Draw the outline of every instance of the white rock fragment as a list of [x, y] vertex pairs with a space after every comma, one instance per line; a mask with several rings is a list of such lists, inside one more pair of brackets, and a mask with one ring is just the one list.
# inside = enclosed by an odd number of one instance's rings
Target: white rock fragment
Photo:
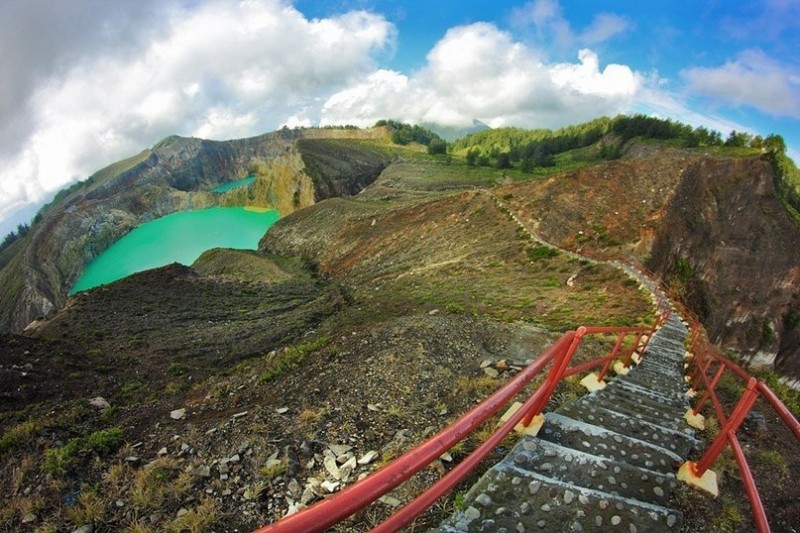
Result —
[[330, 444], [328, 447], [333, 454], [338, 457], [344, 455], [348, 452], [352, 450], [352, 446], [340, 444]]
[[186, 409], [184, 408], [179, 408], [181, 409], [177, 409], [170, 412], [170, 418], [174, 419], [175, 420], [180, 420], [186, 417]]
[[498, 377], [499, 373], [496, 369], [489, 367], [485, 367], [484, 369], [483, 367], [483, 372], [488, 376], [492, 378]]
[[340, 467], [341, 480], [347, 482], [355, 469], [357, 464], [355, 457], [351, 457], [347, 462]]
[[98, 409], [103, 410], [111, 407], [110, 403], [101, 396], [97, 396], [89, 400], [89, 405]]
[[358, 465], [365, 465], [369, 464], [373, 461], [379, 456], [378, 452], [374, 450], [370, 450], [357, 460]]
[[325, 457], [323, 464], [326, 470], [333, 478], [337, 480], [341, 479], [341, 473], [339, 468], [334, 457]]
[[320, 485], [323, 489], [330, 493], [333, 493], [340, 485], [339, 481], [335, 482], [331, 482], [327, 480], [324, 480]]

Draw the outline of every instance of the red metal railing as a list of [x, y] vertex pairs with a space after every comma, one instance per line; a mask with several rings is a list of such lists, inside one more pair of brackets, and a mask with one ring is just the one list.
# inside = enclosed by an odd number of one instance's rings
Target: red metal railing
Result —
[[[533, 392], [518, 410], [475, 450], [423, 493], [374, 529], [380, 532], [396, 531], [411, 522], [468, 475], [519, 422], [526, 426], [541, 412], [560, 381], [566, 377], [600, 367], [598, 382], [604, 378], [614, 360], [620, 359], [627, 368], [636, 352], [642, 355], [653, 333], [668, 318], [671, 306], [692, 323], [690, 380], [694, 391], [705, 391], [692, 412], [697, 415], [710, 400], [722, 427], [718, 435], [698, 462], [689, 464], [693, 473], [699, 477], [712, 466], [726, 445], [730, 445], [741, 474], [759, 533], [769, 531], [769, 524], [751, 471], [735, 434], [759, 396], [771, 406], [800, 442], [800, 423], [769, 387], [726, 358], [704, 336], [704, 331], [697, 316], [682, 304], [678, 295], [645, 268], [628, 264], [657, 284], [657, 305], [661, 312], [653, 328], [607, 328], [582, 327], [566, 333], [537, 359], [511, 380], [457, 421], [391, 463], [359, 482], [299, 512], [256, 531], [260, 532], [299, 532], [322, 531], [363, 509], [422, 470], [497, 413], [551, 363], [551, 368], [544, 383]], [[569, 368], [573, 356], [586, 335], [617, 334], [617, 339], [610, 354]], [[730, 415], [726, 416], [715, 389], [728, 370], [746, 383], [744, 392]], [[627, 350], [620, 349], [628, 335], [636, 338]], [[664, 299], [661, 291], [669, 297], [669, 301]]]
[[[527, 427], [531, 420], [542, 411], [560, 381], [565, 377], [597, 367], [602, 367], [601, 375], [605, 374], [613, 360], [620, 359], [627, 367], [634, 352], [644, 353], [644, 348], [654, 332], [669, 317], [669, 310], [665, 309], [651, 328], [619, 327], [582, 327], [566, 333], [553, 345], [511, 380], [454, 423], [373, 474], [312, 506], [264, 527], [257, 532], [301, 532], [322, 531], [366, 507], [429, 465], [503, 408], [552, 362], [551, 367], [543, 384], [534, 391], [517, 411], [484, 442], [449, 472], [419, 496], [374, 529], [380, 532], [395, 531], [411, 522], [468, 475], [520, 421]], [[617, 334], [617, 341], [609, 354], [569, 368], [573, 356], [587, 335]], [[635, 339], [628, 349], [620, 349], [628, 336]]]
[[[693, 334], [691, 339], [690, 350], [693, 354], [690, 365], [692, 390], [698, 392], [705, 391], [693, 410], [693, 414], [697, 416], [710, 399], [719, 422], [722, 426], [719, 433], [697, 463], [689, 462], [689, 468], [696, 477], [702, 477], [705, 472], [711, 468], [726, 446], [730, 445], [741, 475], [753, 513], [754, 521], [759, 532], [768, 532], [770, 529], [765, 510], [752, 473], [736, 435], [737, 431], [760, 395], [774, 410], [794, 435], [800, 442], [800, 423], [769, 387], [762, 381], [757, 380], [740, 367], [726, 358], [722, 353], [703, 336], [699, 322], [695, 319], [693, 323]], [[743, 393], [730, 414], [726, 415], [721, 402], [717, 396], [715, 389], [727, 371], [746, 383]]]

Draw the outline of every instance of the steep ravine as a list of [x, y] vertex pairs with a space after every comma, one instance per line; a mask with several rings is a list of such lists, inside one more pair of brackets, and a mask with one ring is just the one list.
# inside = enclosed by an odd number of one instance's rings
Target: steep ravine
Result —
[[[253, 138], [220, 142], [189, 138], [171, 137], [156, 145], [140, 162], [121, 172], [102, 171], [49, 208], [41, 221], [33, 227], [23, 244], [13, 251], [21, 257], [9, 257], [0, 271], [0, 285], [4, 290], [0, 311], [0, 332], [21, 331], [33, 320], [63, 306], [70, 288], [88, 263], [119, 238], [141, 223], [179, 211], [222, 205], [254, 205], [277, 208], [283, 215], [329, 196], [355, 194], [376, 178], [389, 162], [389, 156], [365, 145], [349, 146], [346, 154], [329, 137], [373, 138], [382, 135], [382, 131], [283, 130]], [[251, 197], [237, 199], [237, 192], [219, 195], [208, 192], [216, 185], [247, 176], [255, 170], [261, 171]], [[312, 136], [306, 145], [297, 141]]]
[[496, 190], [518, 217], [548, 241], [575, 252], [599, 258], [626, 257], [642, 263], [669, 282], [702, 319], [713, 340], [725, 348], [735, 350], [756, 367], [774, 368], [791, 379], [800, 377], [800, 230], [775, 195], [773, 169], [766, 156], [738, 157], [715, 157], [701, 152], [633, 145], [622, 159], [529, 182], [506, 185]]
[[702, 318], [712, 340], [741, 353], [755, 366], [775, 367], [783, 375], [800, 377], [800, 320], [793, 318], [800, 314], [800, 228], [791, 220], [775, 195], [772, 170], [767, 160], [757, 157], [742, 159], [705, 158], [688, 167], [656, 231], [649, 267], [667, 279], [683, 293], [688, 303]]

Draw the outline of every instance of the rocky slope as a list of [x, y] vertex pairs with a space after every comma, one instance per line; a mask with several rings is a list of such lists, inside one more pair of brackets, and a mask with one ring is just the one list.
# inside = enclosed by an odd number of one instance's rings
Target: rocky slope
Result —
[[712, 340], [740, 353], [756, 367], [775, 368], [785, 375], [800, 379], [800, 230], [776, 198], [771, 165], [765, 158], [731, 159], [704, 158], [689, 164], [656, 232], [650, 266], [654, 271], [673, 282], [700, 316]]
[[800, 377], [800, 246], [800, 230], [775, 195], [773, 170], [766, 156], [722, 157], [646, 145], [633, 146], [624, 159], [593, 166], [540, 181], [503, 186], [497, 195], [508, 195], [509, 205], [543, 237], [570, 250], [599, 257], [628, 257], [650, 268], [673, 286], [703, 321], [712, 339], [752, 360], [758, 366], [773, 367], [795, 379]]
[[[178, 211], [221, 205], [249, 205], [277, 208], [283, 215], [330, 196], [355, 194], [376, 178], [389, 161], [386, 152], [355, 143], [344, 154], [331, 139], [383, 138], [385, 131], [379, 130], [285, 130], [248, 139], [220, 142], [170, 136], [126, 165], [117, 165], [101, 171], [50, 206], [42, 219], [17, 246], [5, 250], [0, 261], [0, 286], [4, 291], [0, 310], [0, 331], [20, 331], [36, 318], [64, 306], [69, 289], [81, 274], [85, 265], [120, 237], [139, 224]], [[209, 192], [217, 185], [253, 174], [259, 176], [251, 190], [230, 192], [224, 196]]]
[[[354, 195], [320, 201], [283, 217], [260, 242], [261, 251], [211, 250], [190, 267], [170, 264], [70, 298], [67, 305], [22, 334], [0, 338], [0, 530], [169, 530], [252, 529], [350, 484], [437, 431], [491, 392], [567, 329], [582, 324], [631, 324], [652, 322], [652, 304], [636, 283], [616, 269], [543, 247], [511, 215], [551, 243], [590, 255], [626, 255], [673, 274], [683, 240], [663, 238], [674, 227], [685, 240], [713, 231], [728, 235], [718, 215], [698, 214], [697, 226], [680, 229], [680, 208], [708, 203], [702, 196], [721, 183], [735, 192], [736, 179], [700, 177], [709, 170], [745, 175], [738, 194], [745, 195], [769, 176], [760, 158], [734, 160], [648, 146], [632, 148], [624, 159], [540, 178], [434, 158], [405, 149], [360, 193], [343, 185], [364, 186], [393, 149], [345, 140], [295, 139], [299, 132], [282, 132], [291, 144], [272, 159], [256, 158], [246, 164], [261, 175], [281, 175], [272, 190], [299, 191], [286, 205], [290, 210], [309, 202], [308, 178], [318, 194]], [[340, 527], [342, 531], [368, 529], [464, 457], [497, 422], [492, 419], [468, 441], [402, 487]], [[750, 464], [775, 474], [768, 501], [771, 517], [796, 496], [790, 477], [800, 463], [780, 445], [791, 437], [771, 431], [780, 424], [769, 418], [770, 436]], [[685, 294], [716, 288], [699, 285], [701, 263], [692, 263]], [[438, 523], [453, 507], [447, 501], [417, 523], [421, 528]], [[575, 382], [560, 385], [550, 408], [577, 395]], [[605, 353], [612, 341], [588, 345], [576, 355], [580, 360]], [[772, 206], [766, 182], [753, 217]], [[297, 170], [300, 154], [306, 179], [283, 180]], [[741, 495], [742, 489], [724, 475], [723, 488]], [[706, 500], [691, 506], [700, 515], [710, 506]], [[722, 258], [723, 244], [707, 244]], [[258, 201], [255, 186], [246, 201]], [[692, 524], [708, 524], [705, 514]]]

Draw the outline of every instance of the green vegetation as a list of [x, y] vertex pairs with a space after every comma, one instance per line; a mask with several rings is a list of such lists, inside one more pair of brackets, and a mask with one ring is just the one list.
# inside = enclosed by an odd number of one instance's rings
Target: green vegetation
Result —
[[779, 451], [775, 450], [765, 450], [760, 453], [759, 458], [760, 461], [771, 468], [776, 470], [785, 475], [788, 473], [788, 466], [785, 460]]
[[[387, 126], [392, 129], [391, 139], [394, 144], [405, 145], [415, 142], [429, 147], [429, 153], [442, 153], [446, 152], [447, 143], [438, 135], [430, 130], [417, 125], [412, 125], [392, 120], [379, 120], [375, 125], [375, 127]], [[433, 143], [434, 148], [430, 148]]]
[[558, 256], [559, 252], [554, 248], [547, 246], [541, 245], [534, 248], [527, 248], [526, 252], [531, 261], [539, 261], [549, 259]]
[[783, 318], [784, 325], [785, 329], [789, 330], [793, 329], [800, 324], [800, 310], [792, 309], [785, 314]]
[[754, 376], [765, 382], [770, 389], [775, 393], [786, 406], [796, 417], [800, 417], [800, 391], [794, 389], [781, 380], [777, 373], [769, 371], [757, 373]]
[[770, 136], [768, 139], [772, 138], [769, 152], [774, 174], [774, 183], [777, 195], [783, 204], [789, 214], [798, 225], [800, 225], [800, 171], [792, 160], [785, 153], [786, 148], [782, 138], [779, 136]]
[[687, 284], [691, 280], [694, 275], [694, 271], [685, 258], [680, 257], [676, 260], [675, 271], [676, 276], [679, 281], [683, 284]]
[[40, 423], [30, 420], [13, 426], [5, 430], [0, 438], [0, 459], [8, 452], [12, 450], [26, 445], [37, 435], [41, 428]]
[[12, 231], [7, 234], [0, 243], [0, 252], [7, 248], [17, 240], [23, 237], [27, 234], [31, 227], [27, 224], [18, 224], [16, 232], [12, 230]]
[[102, 457], [108, 456], [119, 448], [122, 443], [122, 429], [115, 427], [114, 427], [92, 433], [87, 436], [70, 439], [64, 446], [50, 449], [46, 451], [42, 467], [45, 472], [56, 473], [66, 470], [70, 467], [78, 455], [93, 452]]
[[170, 376], [177, 377], [183, 376], [189, 372], [189, 367], [185, 364], [176, 362], [172, 362], [169, 367], [167, 371]]
[[328, 337], [322, 336], [307, 342], [287, 347], [281, 352], [277, 353], [269, 363], [268, 368], [259, 375], [259, 382], [263, 383], [281, 375], [288, 371], [298, 367], [305, 357], [309, 354], [315, 352], [328, 345], [330, 341]]

